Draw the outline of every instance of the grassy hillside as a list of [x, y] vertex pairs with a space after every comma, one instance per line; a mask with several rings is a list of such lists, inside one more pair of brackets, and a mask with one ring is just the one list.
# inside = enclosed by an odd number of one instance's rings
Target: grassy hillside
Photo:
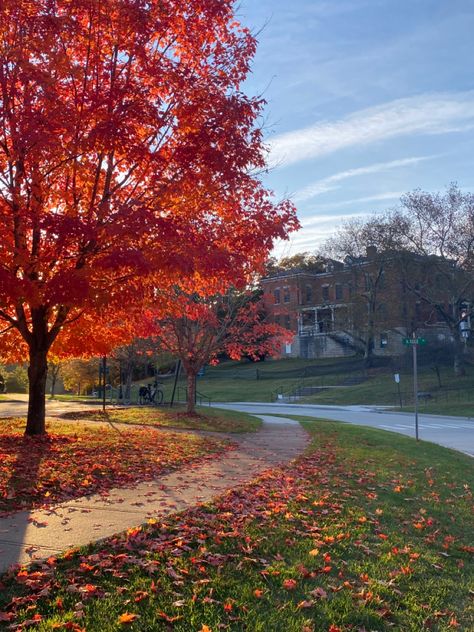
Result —
[[[413, 379], [409, 358], [403, 360], [379, 362], [380, 366], [367, 370], [362, 360], [357, 358], [343, 358], [320, 360], [282, 359], [256, 363], [245, 361], [240, 362], [226, 361], [214, 367], [206, 367], [204, 376], [198, 378], [197, 389], [199, 394], [198, 403], [205, 406], [210, 402], [260, 401], [265, 402], [277, 401], [280, 396], [301, 403], [345, 405], [386, 405], [400, 408], [400, 399], [397, 386], [394, 380], [394, 371], [400, 373], [400, 392], [403, 409], [410, 410], [413, 406]], [[420, 410], [436, 414], [456, 414], [474, 416], [474, 366], [468, 366], [464, 377], [456, 377], [451, 366], [438, 364], [439, 377], [433, 365], [427, 364], [419, 369], [419, 393], [424, 394], [420, 401]], [[170, 401], [174, 380], [173, 376], [161, 378], [166, 403]], [[186, 394], [186, 381], [183, 375], [178, 382], [176, 401], [184, 401]], [[133, 400], [136, 404], [139, 385], [154, 382], [151, 377], [134, 385]]]

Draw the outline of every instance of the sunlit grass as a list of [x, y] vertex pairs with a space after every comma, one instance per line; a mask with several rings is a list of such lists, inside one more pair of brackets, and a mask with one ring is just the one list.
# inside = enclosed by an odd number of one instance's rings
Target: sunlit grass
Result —
[[197, 415], [189, 415], [184, 406], [177, 406], [172, 409], [161, 407], [144, 407], [116, 408], [108, 408], [104, 414], [101, 410], [95, 410], [75, 412], [68, 412], [63, 414], [63, 418], [99, 421], [108, 421], [114, 423], [145, 425], [232, 433], [253, 432], [258, 430], [261, 426], [261, 420], [254, 416], [246, 413], [205, 407], [197, 407]]
[[[473, 462], [466, 456], [435, 445], [393, 435], [383, 431], [305, 418], [304, 425], [314, 438], [310, 449], [294, 465], [273, 469], [256, 481], [209, 504], [108, 540], [47, 564], [37, 575], [25, 573], [4, 578], [0, 606], [11, 625], [38, 616], [37, 629], [43, 631], [71, 622], [71, 629], [106, 632], [126, 628], [137, 631], [171, 629], [181, 632], [208, 630], [304, 632], [406, 631], [410, 632], [472, 630], [472, 598], [469, 592], [474, 575], [471, 559]], [[48, 589], [43, 596], [37, 595], [47, 584]]]

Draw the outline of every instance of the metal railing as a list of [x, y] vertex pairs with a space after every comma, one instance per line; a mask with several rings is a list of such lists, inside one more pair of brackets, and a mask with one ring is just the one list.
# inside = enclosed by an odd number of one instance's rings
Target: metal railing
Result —
[[[195, 395], [196, 393], [195, 401], [198, 405], [202, 406], [205, 404], [211, 407], [212, 403], [212, 398], [196, 390]], [[187, 386], [178, 386], [177, 389], [177, 398], [176, 398], [178, 402], [187, 402], [188, 390]], [[184, 392], [184, 397], [181, 396]]]

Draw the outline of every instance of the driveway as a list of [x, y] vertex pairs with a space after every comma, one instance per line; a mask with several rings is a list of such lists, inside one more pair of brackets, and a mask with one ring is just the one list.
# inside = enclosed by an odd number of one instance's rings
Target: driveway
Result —
[[[306, 405], [279, 403], [270, 404], [260, 403], [238, 402], [234, 403], [214, 403], [218, 407], [252, 413], [278, 414], [291, 416], [296, 415], [323, 418], [377, 428], [414, 437], [415, 433], [414, 414], [387, 411], [382, 408], [367, 406], [352, 406]], [[472, 418], [419, 414], [419, 438], [428, 441], [466, 453], [470, 456], [474, 456], [474, 409]]]

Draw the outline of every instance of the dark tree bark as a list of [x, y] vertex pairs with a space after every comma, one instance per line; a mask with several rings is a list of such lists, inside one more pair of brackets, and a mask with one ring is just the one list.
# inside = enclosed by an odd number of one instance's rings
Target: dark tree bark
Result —
[[55, 363], [50, 363], [48, 366], [48, 371], [50, 368], [51, 385], [50, 394], [51, 398], [54, 398], [55, 394], [55, 390], [58, 377], [59, 377], [60, 369], [60, 365]]
[[465, 375], [465, 346], [461, 340], [457, 336], [457, 331], [454, 335], [454, 372], [457, 377], [461, 377]]
[[196, 391], [196, 379], [197, 373], [189, 370], [187, 372], [187, 413], [191, 415], [195, 415], [196, 413], [195, 407]]
[[38, 346], [34, 344], [30, 346], [28, 374], [29, 382], [29, 393], [27, 422], [25, 434], [29, 436], [41, 435], [46, 433], [45, 424], [45, 410], [46, 382], [48, 370], [47, 357], [48, 349], [43, 346]]

